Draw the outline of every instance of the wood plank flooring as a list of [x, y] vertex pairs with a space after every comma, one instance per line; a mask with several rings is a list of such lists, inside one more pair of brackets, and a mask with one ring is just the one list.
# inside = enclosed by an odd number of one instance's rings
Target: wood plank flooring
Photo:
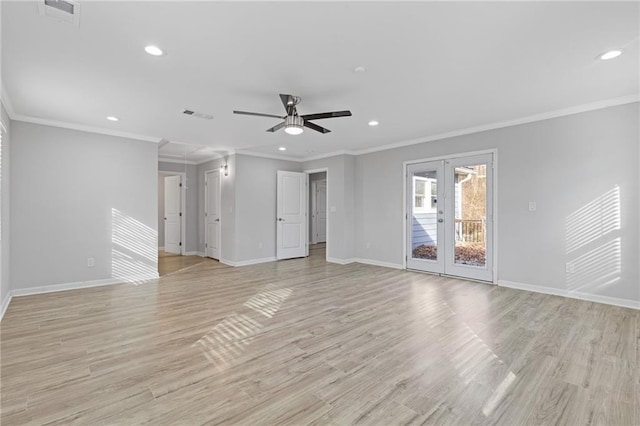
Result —
[[343, 266], [324, 262], [324, 250], [315, 248], [311, 257], [237, 268], [228, 267], [217, 262], [203, 262], [157, 280], [137, 285], [125, 284], [14, 298], [1, 324], [1, 424], [175, 425], [296, 425], [495, 424], [640, 425], [640, 315], [638, 311], [423, 274], [358, 264]]
[[170, 253], [160, 250], [158, 253], [158, 271], [160, 276], [163, 276], [174, 273], [197, 264], [205, 262], [216, 262], [215, 260], [198, 256], [183, 256]]

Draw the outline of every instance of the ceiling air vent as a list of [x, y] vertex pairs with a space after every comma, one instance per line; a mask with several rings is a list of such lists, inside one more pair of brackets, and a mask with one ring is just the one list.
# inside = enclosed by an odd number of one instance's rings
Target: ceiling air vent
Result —
[[184, 114], [200, 118], [209, 120], [213, 119], [213, 116], [211, 115], [198, 112], [186, 109], [183, 111], [183, 115]]
[[70, 23], [79, 27], [80, 6], [76, 0], [40, 0], [38, 3], [39, 14], [56, 20], [62, 22]]

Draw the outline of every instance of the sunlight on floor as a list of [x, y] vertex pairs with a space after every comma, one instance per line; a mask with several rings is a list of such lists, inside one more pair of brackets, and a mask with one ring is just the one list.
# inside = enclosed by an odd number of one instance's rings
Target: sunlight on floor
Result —
[[191, 346], [199, 348], [210, 363], [214, 365], [218, 370], [224, 370], [240, 357], [246, 348], [266, 324], [262, 323], [251, 315], [257, 313], [267, 318], [272, 318], [293, 292], [291, 288], [284, 288], [278, 289], [274, 284], [267, 284], [262, 290], [248, 299], [242, 306], [250, 310], [243, 314], [234, 313], [223, 319]]

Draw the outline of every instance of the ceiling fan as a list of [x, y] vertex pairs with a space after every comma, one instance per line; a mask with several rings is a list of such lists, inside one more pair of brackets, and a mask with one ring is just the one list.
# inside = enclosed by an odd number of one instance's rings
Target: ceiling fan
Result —
[[282, 116], [270, 114], [258, 113], [234, 110], [233, 113], [236, 114], [269, 117], [284, 119], [284, 121], [266, 130], [268, 132], [274, 132], [283, 128], [287, 134], [296, 135], [303, 133], [303, 126], [322, 133], [329, 133], [330, 130], [311, 122], [311, 120], [350, 116], [353, 114], [349, 111], [338, 111], [303, 115], [299, 115], [296, 107], [301, 101], [301, 97], [285, 94], [279, 94], [280, 97], [286, 111], [286, 115]]

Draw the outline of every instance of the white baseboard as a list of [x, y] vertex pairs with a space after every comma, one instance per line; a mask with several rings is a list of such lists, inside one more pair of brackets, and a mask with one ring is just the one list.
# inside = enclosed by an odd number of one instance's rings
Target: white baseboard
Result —
[[253, 259], [240, 261], [233, 261], [226, 259], [220, 257], [219, 262], [229, 266], [238, 267], [242, 266], [246, 266], [263, 263], [272, 262], [278, 260], [274, 257], [270, 257], [266, 258]]
[[640, 309], [640, 301], [636, 301], [588, 293], [578, 292], [555, 288], [528, 284], [502, 280], [498, 280], [498, 286], [506, 287], [516, 289], [571, 298], [622, 307], [636, 309]]
[[11, 291], [9, 291], [5, 298], [2, 302], [2, 304], [0, 308], [0, 321], [1, 321], [11, 301], [13, 296]]
[[356, 259], [352, 258], [347, 259], [343, 259], [333, 258], [327, 257], [326, 260], [327, 262], [334, 263], [342, 265], [345, 265], [350, 264], [356, 262]]
[[158, 247], [159, 252], [160, 251], [164, 251], [165, 247], [164, 246], [162, 247]]
[[355, 262], [370, 265], [390, 268], [397, 269], [404, 269], [403, 265], [401, 264], [397, 264], [393, 263], [385, 262], [369, 259], [355, 258], [354, 260]]
[[11, 293], [12, 297], [16, 297], [30, 295], [78, 289], [102, 286], [135, 282], [152, 280], [160, 278], [157, 274], [147, 274], [149, 275], [144, 275], [116, 278], [112, 278], [80, 282], [76, 282], [34, 287], [19, 289], [14, 289]]
[[204, 257], [204, 253], [197, 251], [188, 251], [190, 252], [185, 252], [184, 256], [199, 256]]

